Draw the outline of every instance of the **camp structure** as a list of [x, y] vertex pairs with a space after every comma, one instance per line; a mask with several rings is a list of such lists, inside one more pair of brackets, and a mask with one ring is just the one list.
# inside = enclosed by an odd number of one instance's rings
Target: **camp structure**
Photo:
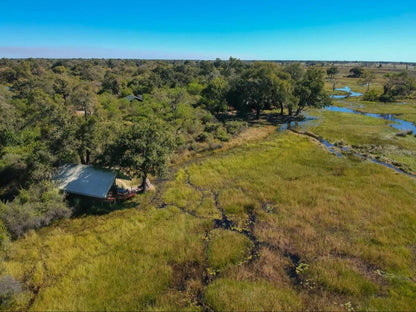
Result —
[[95, 199], [106, 199], [110, 190], [115, 183], [116, 174], [110, 171], [96, 168], [90, 165], [72, 164], [65, 164], [67, 165], [60, 166], [53, 179], [59, 189], [64, 191], [69, 194], [83, 196]]
[[143, 101], [143, 97], [142, 95], [138, 96], [133, 95], [131, 94], [132, 95], [128, 95], [125, 97], [123, 98], [126, 99], [131, 102], [132, 101], [134, 100]]
[[[126, 187], [121, 182], [124, 180], [118, 179], [120, 183], [116, 183], [116, 174], [112, 171], [96, 168], [90, 165], [74, 164], [67, 164], [60, 167], [52, 179], [60, 190], [72, 195], [85, 197], [93, 199], [103, 200], [112, 203], [116, 201], [123, 201], [132, 198], [137, 194], [138, 188]], [[121, 183], [121, 187], [116, 186]]]

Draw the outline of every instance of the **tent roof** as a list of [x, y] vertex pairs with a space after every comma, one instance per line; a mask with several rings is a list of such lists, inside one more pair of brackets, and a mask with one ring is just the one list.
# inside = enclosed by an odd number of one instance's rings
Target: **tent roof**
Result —
[[94, 168], [93, 166], [76, 164], [67, 164], [60, 167], [53, 178], [58, 188], [63, 190], [69, 193], [102, 199], [106, 198], [107, 194], [114, 182], [116, 174], [110, 171]]
[[135, 99], [139, 101], [143, 101], [143, 97], [141, 96], [129, 95], [125, 97], [124, 98], [126, 99], [130, 101], [130, 102], [134, 100]]

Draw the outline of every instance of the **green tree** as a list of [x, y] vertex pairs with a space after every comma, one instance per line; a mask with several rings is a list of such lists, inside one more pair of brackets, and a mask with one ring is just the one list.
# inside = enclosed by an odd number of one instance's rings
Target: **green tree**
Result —
[[198, 81], [194, 80], [187, 85], [187, 90], [189, 94], [196, 96], [200, 95], [202, 90], [204, 89], [203, 85], [201, 85]]
[[7, 102], [6, 97], [1, 94], [0, 93], [0, 111], [2, 112], [0, 115], [0, 155], [1, 157], [3, 147], [13, 143], [15, 139], [17, 132], [17, 127], [19, 123], [20, 118], [18, 118], [18, 113], [15, 107]]
[[261, 110], [271, 107], [271, 95], [273, 86], [272, 79], [275, 68], [276, 70], [276, 65], [272, 63], [256, 62], [244, 72], [234, 85], [230, 93], [230, 101], [232, 101], [234, 107], [241, 112], [249, 112], [253, 110], [256, 112], [256, 119], [260, 118]]
[[281, 79], [282, 75], [281, 74], [278, 76], [273, 74], [270, 78], [271, 88], [271, 101], [273, 106], [280, 107], [280, 114], [283, 115], [284, 113], [284, 107], [290, 105], [291, 102], [293, 102], [293, 94], [292, 96], [293, 88], [293, 84], [288, 77], [284, 77], [287, 79]]
[[99, 122], [95, 116], [92, 116], [86, 119], [78, 118], [76, 125], [77, 128], [74, 135], [75, 142], [75, 146], [82, 164], [90, 164], [92, 155], [97, 148], [99, 144], [100, 135]]
[[362, 77], [363, 73], [363, 68], [356, 66], [352, 68], [351, 68], [349, 72], [350, 72], [350, 77], [354, 78], [358, 78]]
[[332, 66], [328, 68], [327, 71], [327, 75], [332, 79], [334, 79], [336, 74], [339, 72], [338, 68], [336, 66]]
[[300, 63], [289, 63], [283, 67], [283, 71], [289, 74], [290, 75], [292, 80], [296, 82], [301, 80], [305, 72]]
[[154, 92], [155, 94], [155, 98], [159, 101], [164, 105], [170, 107], [170, 108], [174, 113], [177, 109], [180, 104], [188, 103], [189, 101], [189, 95], [186, 90], [185, 88], [175, 87], [177, 88], [169, 88], [159, 89]]
[[294, 90], [294, 94], [299, 100], [297, 109], [295, 115], [296, 117], [306, 106], [315, 107], [319, 108], [326, 105], [330, 105], [330, 100], [329, 96], [325, 93], [324, 88], [324, 74], [321, 68], [315, 67], [311, 67], [307, 69], [307, 70], [302, 80], [297, 83]]
[[95, 112], [98, 102], [98, 98], [93, 86], [90, 84], [85, 83], [79, 85], [74, 88], [70, 96], [70, 103], [78, 110], [84, 111], [84, 118], [86, 119]]
[[110, 164], [118, 167], [131, 176], [142, 178], [142, 187], [145, 191], [147, 187], [146, 181], [149, 174], [153, 175], [164, 176], [167, 172], [167, 167], [169, 158], [175, 147], [175, 139], [171, 131], [164, 122], [158, 119], [152, 118], [134, 124], [122, 133], [116, 140], [114, 144], [109, 147]]
[[[64, 100], [66, 104], [68, 99], [72, 91], [72, 83], [71, 79], [67, 76], [62, 74], [57, 74], [53, 84], [53, 88], [56, 94], [61, 94]], [[59, 66], [62, 67], [64, 66]]]
[[384, 92], [380, 99], [383, 101], [392, 101], [398, 97], [405, 96], [411, 93], [413, 88], [414, 80], [407, 71], [403, 71], [395, 74], [391, 74], [385, 75], [388, 79], [384, 87]]
[[228, 107], [228, 104], [226, 99], [227, 93], [229, 89], [229, 85], [227, 81], [221, 76], [213, 79], [209, 82], [206, 88], [202, 90], [201, 94], [202, 98], [201, 97], [200, 103], [208, 110], [213, 113], [217, 113], [226, 111]]
[[361, 83], [367, 86], [367, 90], [366, 92], [368, 93], [370, 89], [370, 85], [373, 80], [374, 80], [375, 76], [375, 75], [372, 71], [368, 70], [363, 70], [362, 74], [361, 75]]
[[120, 95], [122, 90], [123, 89], [124, 89], [127, 84], [126, 82], [117, 75], [111, 72], [112, 71], [107, 71], [105, 74], [104, 79], [102, 82], [102, 87], [104, 91], [108, 91], [115, 95]]

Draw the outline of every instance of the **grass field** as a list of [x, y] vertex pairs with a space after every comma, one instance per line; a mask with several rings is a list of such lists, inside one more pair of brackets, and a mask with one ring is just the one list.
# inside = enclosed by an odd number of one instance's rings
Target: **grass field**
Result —
[[377, 113], [392, 114], [397, 116], [397, 118], [416, 123], [416, 100], [412, 99], [407, 99], [401, 100], [396, 103], [389, 103], [375, 102], [363, 101], [356, 98], [350, 98], [340, 101], [334, 101], [334, 105], [342, 107], [345, 107], [360, 111], [371, 113]]
[[[404, 137], [396, 136], [401, 131], [391, 128], [389, 125], [390, 121], [380, 120], [370, 117], [346, 113], [310, 110], [309, 114], [319, 117], [319, 122], [309, 130], [315, 134], [322, 137], [332, 143], [341, 143], [344, 145], [353, 146], [358, 152], [369, 155], [382, 161], [393, 164], [400, 167], [407, 172], [416, 174], [416, 137], [412, 135], [408, 135]], [[363, 101], [361, 97], [351, 97], [344, 99], [333, 99], [333, 105], [368, 113], [391, 114], [398, 118], [411, 122], [416, 123], [416, 100], [412, 99], [403, 99], [393, 103], [387, 103]], [[364, 93], [367, 87], [362, 85], [359, 78], [349, 78], [346, 69], [341, 68], [340, 73], [336, 75], [337, 87], [349, 86], [352, 91]], [[376, 90], [380, 96], [383, 92], [383, 86], [386, 80], [383, 73], [390, 73], [395, 71], [393, 69], [383, 71], [377, 70], [375, 78], [371, 84], [370, 89]], [[328, 91], [332, 91], [332, 86], [331, 81], [327, 80], [325, 87]]]
[[[157, 193], [149, 193], [135, 199], [134, 208], [116, 211], [103, 216], [89, 216], [60, 222], [27, 235], [11, 244], [3, 253], [2, 274], [8, 274], [23, 282], [25, 291], [15, 299], [11, 308], [21, 310], [87, 310], [155, 310], [159, 311], [212, 309], [218, 311], [233, 310], [244, 311], [267, 310], [324, 310], [333, 311], [372, 310], [412, 310], [416, 305], [415, 265], [416, 239], [416, 180], [384, 167], [352, 157], [337, 158], [309, 138], [287, 132], [276, 132], [260, 140], [253, 140], [200, 159], [178, 165], [167, 181], [159, 185]], [[382, 139], [385, 145], [396, 138], [382, 121], [352, 119], [346, 124], [359, 122], [368, 134], [363, 140]], [[314, 130], [338, 140], [337, 129], [331, 134], [324, 124], [345, 121], [345, 116], [324, 114], [324, 121]], [[339, 137], [344, 140], [360, 140], [352, 132], [349, 137]], [[379, 135], [372, 133], [372, 127], [383, 130]]]

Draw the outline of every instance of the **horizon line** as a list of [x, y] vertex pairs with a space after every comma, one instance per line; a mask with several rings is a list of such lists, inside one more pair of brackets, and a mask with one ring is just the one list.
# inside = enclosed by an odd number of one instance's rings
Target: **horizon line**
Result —
[[[48, 60], [134, 60], [157, 61], [215, 61], [219, 59], [222, 61], [229, 61], [229, 59], [214, 58], [200, 58], [202, 59], [186, 58], [133, 58], [111, 57], [10, 57], [0, 56], [0, 59], [21, 60], [37, 59]], [[258, 61], [263, 62], [309, 62], [342, 63], [368, 63], [397, 64], [412, 65], [416, 66], [416, 61], [397, 61], [375, 60], [333, 60], [325, 59], [327, 60], [311, 59], [242, 59], [235, 57], [229, 56], [244, 62], [254, 62]]]

